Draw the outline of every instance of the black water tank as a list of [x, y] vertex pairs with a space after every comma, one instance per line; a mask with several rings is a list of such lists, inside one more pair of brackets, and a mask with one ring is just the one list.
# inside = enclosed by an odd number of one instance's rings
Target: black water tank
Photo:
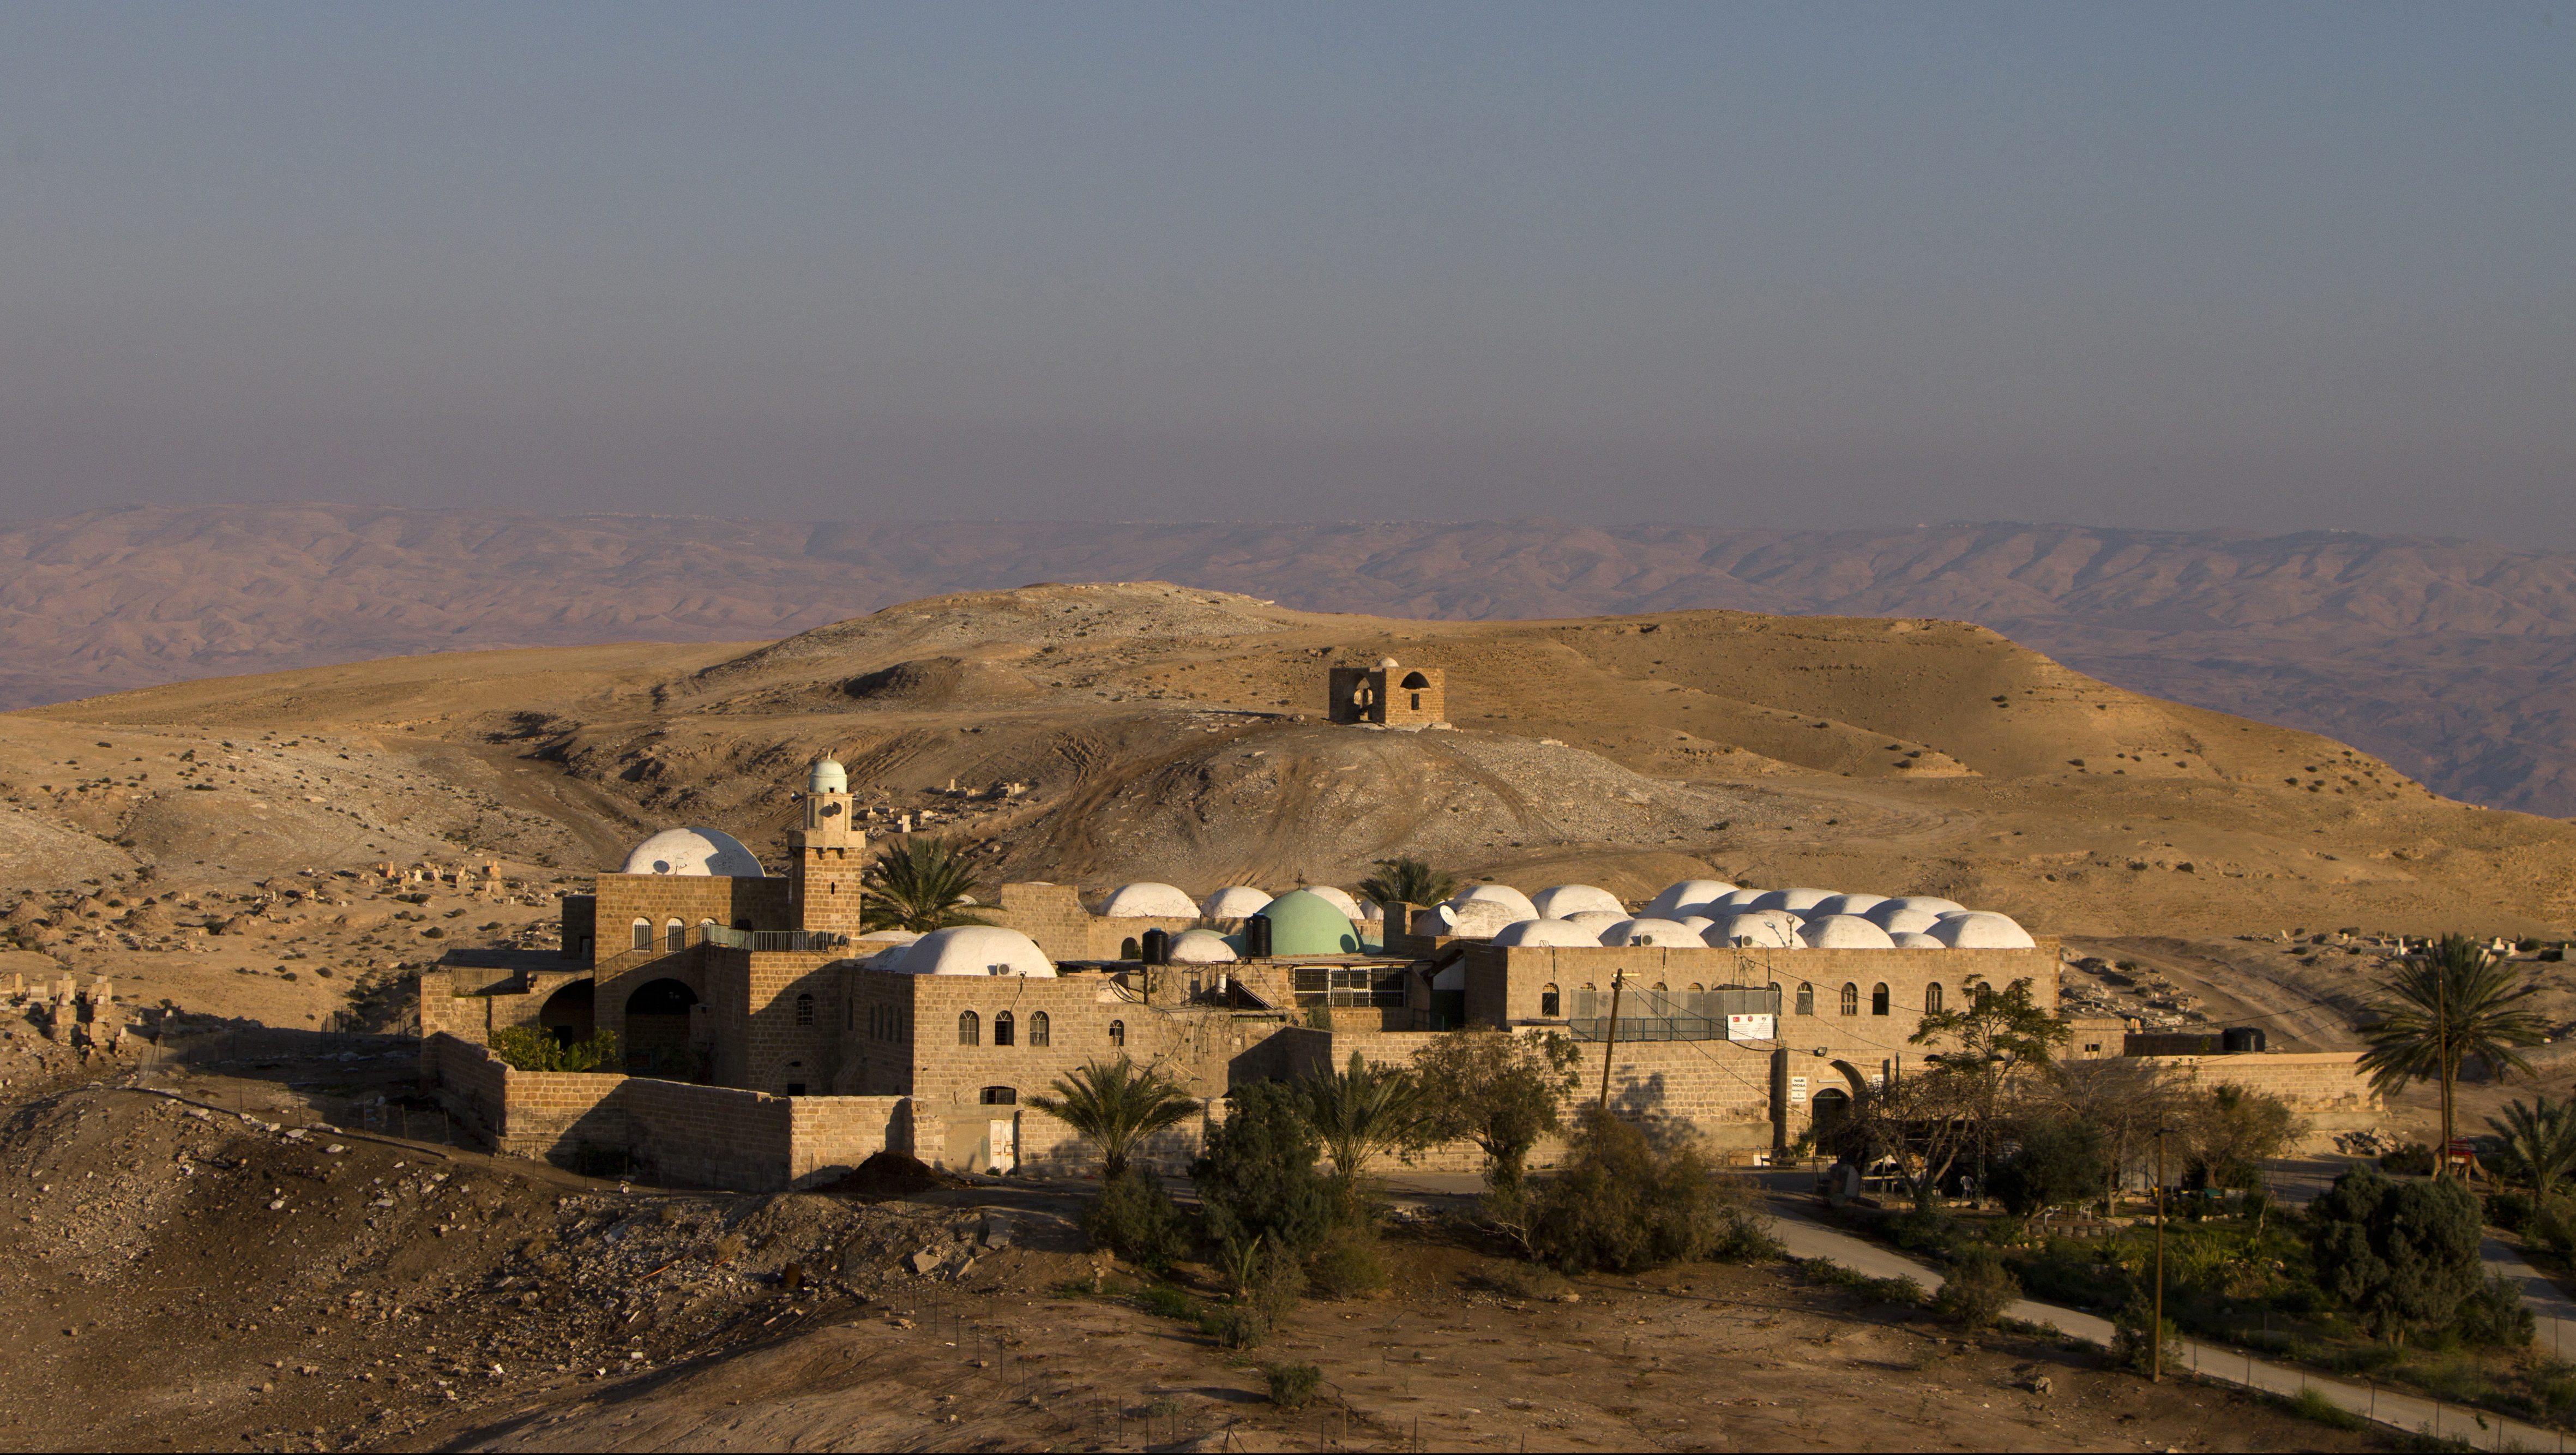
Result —
[[2221, 1049], [2226, 1054], [2259, 1053], [2266, 1049], [2266, 1035], [2263, 1029], [2256, 1027], [2225, 1028], [2221, 1035]]
[[1140, 958], [1143, 964], [1151, 966], [1169, 965], [1170, 959], [1171, 935], [1164, 929], [1154, 928], [1146, 930], [1140, 939]]
[[1244, 955], [1246, 959], [1266, 959], [1272, 955], [1272, 922], [1263, 914], [1255, 914], [1244, 921], [1243, 933], [1245, 946]]

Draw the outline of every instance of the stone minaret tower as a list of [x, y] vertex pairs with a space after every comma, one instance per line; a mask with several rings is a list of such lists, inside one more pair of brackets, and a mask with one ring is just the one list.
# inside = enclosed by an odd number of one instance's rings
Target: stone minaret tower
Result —
[[792, 916], [797, 928], [856, 936], [861, 932], [861, 885], [866, 837], [855, 825], [845, 769], [828, 754], [813, 765], [803, 803], [801, 826], [788, 835], [793, 856], [789, 891]]

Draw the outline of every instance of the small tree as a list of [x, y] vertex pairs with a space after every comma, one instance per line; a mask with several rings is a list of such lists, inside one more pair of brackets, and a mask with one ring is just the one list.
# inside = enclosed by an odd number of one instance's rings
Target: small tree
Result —
[[1355, 1050], [1343, 1072], [1313, 1071], [1293, 1083], [1302, 1113], [1334, 1164], [1334, 1184], [1341, 1217], [1348, 1222], [1359, 1221], [1363, 1178], [1370, 1163], [1385, 1153], [1408, 1154], [1426, 1144], [1431, 1130], [1422, 1089], [1416, 1077], [1406, 1069], [1368, 1062]]
[[2505, 1146], [2499, 1164], [2511, 1174], [2528, 1182], [2537, 1196], [2546, 1198], [2571, 1171], [2576, 1171], [2576, 1111], [2567, 1103], [2554, 1103], [2544, 1095], [2537, 1098], [2537, 1106], [2527, 1106], [2518, 1099], [2507, 1106], [2502, 1119], [2487, 1118], [2487, 1125], [2502, 1137]]
[[2327, 1289], [2353, 1308], [2376, 1334], [2401, 1345], [2410, 1331], [2448, 1324], [2462, 1301], [2481, 1289], [2479, 1208], [2473, 1195], [2456, 1179], [2395, 1182], [2365, 1163], [2344, 1174], [2309, 1207], [2307, 1220], [2313, 1260]]
[[1967, 1079], [1974, 1088], [1972, 1103], [1978, 1170], [1982, 1178], [2005, 1091], [2020, 1074], [2047, 1068], [2053, 1049], [2069, 1036], [2069, 1026], [2032, 1000], [2029, 980], [2021, 978], [1999, 992], [1980, 984], [1954, 1008], [1923, 1015], [1909, 1041], [1914, 1044], [1944, 1046], [1925, 1058], [1938, 1069]]
[[2008, 1212], [2026, 1220], [2050, 1207], [2086, 1202], [2103, 1187], [2111, 1162], [2109, 1139], [2101, 1128], [2071, 1116], [2060, 1114], [2026, 1119], [2018, 1129], [2018, 1145], [1993, 1173], [1994, 1189]]
[[[1434, 868], [1424, 860], [1408, 857], [1395, 857], [1375, 861], [1376, 872], [1362, 881], [1358, 888], [1363, 896], [1383, 906], [1402, 904], [1430, 906], [1452, 897], [1460, 889], [1456, 875]], [[1391, 926], [1397, 930], [1409, 927]]]
[[1232, 1261], [1248, 1260], [1265, 1247], [1278, 1257], [1297, 1260], [1318, 1245], [1333, 1223], [1334, 1200], [1324, 1178], [1314, 1170], [1322, 1145], [1303, 1117], [1295, 1091], [1281, 1082], [1258, 1082], [1239, 1087], [1229, 1096], [1230, 1114], [1210, 1129], [1203, 1155], [1190, 1170], [1201, 1197], [1206, 1230]]
[[2052, 1061], [2045, 1075], [2033, 1078], [2027, 1088], [2028, 1101], [2045, 1113], [2099, 1129], [2104, 1140], [2102, 1177], [2096, 1189], [2101, 1194], [2104, 1217], [2114, 1215], [2120, 1176], [2145, 1156], [2157, 1129], [2174, 1124], [2180, 1102], [2171, 1075], [2149, 1059], [2123, 1056]]
[[2188, 1103], [2184, 1112], [2185, 1152], [2184, 1173], [2187, 1183], [2232, 1190], [2248, 1190], [2260, 1186], [2263, 1164], [2285, 1155], [2304, 1129], [2301, 1121], [2281, 1098], [2228, 1084]]
[[2023, 1295], [2019, 1282], [1992, 1247], [1980, 1244], [1967, 1249], [1952, 1267], [1931, 1305], [1936, 1314], [1971, 1329], [1989, 1328]]
[[965, 849], [944, 839], [907, 836], [888, 845], [864, 871], [861, 922], [867, 930], [901, 930], [924, 933], [955, 926], [987, 923], [973, 913], [969, 902], [979, 877]]
[[1566, 1168], [1546, 1180], [1534, 1198], [1529, 1240], [1540, 1257], [1567, 1274], [1603, 1269], [1624, 1273], [1719, 1254], [1745, 1258], [1778, 1251], [1766, 1224], [1754, 1214], [1749, 1185], [1719, 1178], [1705, 1156], [1691, 1146], [1659, 1146], [1645, 1131], [1599, 1108], [1586, 1108], [1571, 1143]]
[[1496, 1195], [1518, 1197], [1528, 1155], [1541, 1138], [1563, 1129], [1563, 1101], [1575, 1088], [1579, 1053], [1571, 1040], [1555, 1032], [1532, 1036], [1486, 1027], [1471, 1027], [1440, 1033], [1414, 1059], [1415, 1072], [1426, 1092], [1424, 1111], [1433, 1138], [1441, 1140], [1463, 1137], [1474, 1141], [1487, 1158], [1486, 1181]]
[[[2463, 935], [2444, 936], [2424, 957], [2403, 963], [2382, 986], [2382, 998], [2371, 1007], [2379, 1019], [2361, 1030], [2369, 1048], [2361, 1060], [2375, 1091], [2392, 1095], [2418, 1079], [2435, 1079], [2439, 1087], [2444, 1150], [2456, 1139], [2455, 1108], [2457, 1074], [2466, 1060], [2480, 1060], [2498, 1080], [2532, 1069], [2516, 1048], [2541, 1041], [2546, 1027], [2524, 1003], [2539, 989], [2537, 983], [2489, 955], [2483, 946]], [[2436, 1176], [2447, 1170], [2448, 1155], [2436, 1154]]]
[[1104, 1159], [1104, 1183], [1124, 1175], [1136, 1143], [1197, 1113], [1200, 1105], [1158, 1068], [1141, 1071], [1124, 1055], [1112, 1063], [1091, 1062], [1053, 1083], [1054, 1094], [1030, 1097], [1029, 1105], [1068, 1124], [1078, 1134], [1101, 1148]]

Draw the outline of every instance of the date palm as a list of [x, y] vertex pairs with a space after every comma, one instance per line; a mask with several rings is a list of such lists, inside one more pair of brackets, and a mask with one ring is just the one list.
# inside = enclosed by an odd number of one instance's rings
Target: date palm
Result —
[[1389, 1151], [1407, 1155], [1424, 1144], [1430, 1135], [1427, 1103], [1419, 1081], [1406, 1069], [1368, 1062], [1355, 1050], [1346, 1069], [1338, 1073], [1320, 1069], [1311, 1071], [1294, 1083], [1300, 1110], [1334, 1164], [1334, 1187], [1345, 1221], [1358, 1220], [1362, 1179], [1370, 1162]]
[[2388, 1095], [2420, 1079], [2434, 1079], [2439, 1086], [2443, 1147], [2436, 1164], [2437, 1175], [2448, 1170], [2448, 1148], [2455, 1138], [2456, 1082], [2464, 1061], [2479, 1060], [2500, 1083], [2516, 1071], [2529, 1073], [2531, 1068], [2516, 1048], [2540, 1042], [2544, 1029], [2541, 1018], [2523, 1004], [2539, 986], [2465, 935], [2445, 936], [2422, 957], [2402, 964], [2381, 987], [2382, 998], [2370, 1007], [2378, 1019], [2360, 1032], [2370, 1048], [2360, 1061], [2375, 1091]]
[[945, 839], [914, 837], [890, 843], [864, 872], [861, 922], [869, 930], [893, 929], [924, 933], [955, 926], [986, 923], [972, 913], [970, 899], [978, 877], [966, 851]]
[[1123, 1054], [1113, 1063], [1090, 1062], [1053, 1083], [1053, 1095], [1031, 1096], [1028, 1105], [1059, 1119], [1102, 1150], [1104, 1161], [1103, 1184], [1123, 1176], [1137, 1143], [1200, 1112], [1200, 1103], [1158, 1068], [1141, 1070]]
[[1360, 883], [1361, 895], [1383, 906], [1406, 904], [1426, 907], [1438, 904], [1459, 892], [1459, 882], [1453, 874], [1433, 868], [1427, 861], [1409, 857], [1396, 857], [1375, 861], [1376, 872]]
[[2531, 1181], [2535, 1195], [2545, 1197], [2554, 1190], [2556, 1184], [2576, 1168], [2576, 1113], [2576, 1104], [2553, 1102], [2541, 1095], [2535, 1108], [2517, 1100], [2509, 1104], [2501, 1118], [2487, 1118], [2487, 1125], [2503, 1138], [2509, 1159], [2519, 1162]]

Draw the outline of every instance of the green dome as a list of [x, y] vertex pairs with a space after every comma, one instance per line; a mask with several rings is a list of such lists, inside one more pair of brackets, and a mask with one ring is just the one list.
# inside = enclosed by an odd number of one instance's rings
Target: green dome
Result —
[[1271, 923], [1271, 952], [1273, 956], [1361, 954], [1361, 940], [1352, 921], [1328, 900], [1302, 889], [1278, 897], [1257, 914]]

